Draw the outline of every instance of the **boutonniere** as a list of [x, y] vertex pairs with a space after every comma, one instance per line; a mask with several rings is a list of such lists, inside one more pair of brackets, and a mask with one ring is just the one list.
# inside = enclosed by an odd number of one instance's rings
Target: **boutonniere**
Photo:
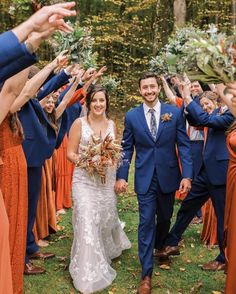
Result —
[[228, 108], [226, 107], [221, 107], [216, 115], [219, 116], [223, 115]]
[[162, 114], [160, 118], [161, 118], [161, 122], [167, 122], [172, 120], [173, 113], [172, 115], [172, 113], [166, 113]]

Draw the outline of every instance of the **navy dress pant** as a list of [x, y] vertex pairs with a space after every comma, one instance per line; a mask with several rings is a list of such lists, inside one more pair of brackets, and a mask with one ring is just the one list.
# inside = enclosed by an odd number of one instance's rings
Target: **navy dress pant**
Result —
[[195, 179], [192, 184], [192, 188], [188, 195], [183, 201], [177, 215], [176, 221], [170, 232], [166, 241], [165, 245], [173, 246], [177, 246], [182, 237], [182, 235], [185, 231], [198, 210], [208, 199], [210, 196], [212, 201], [217, 220], [217, 236], [220, 252], [216, 259], [218, 261], [224, 263], [225, 259], [223, 247], [224, 214], [225, 202], [226, 185], [221, 185], [217, 186], [210, 184], [204, 165], [200, 171], [199, 175]]
[[41, 185], [42, 170], [42, 166], [39, 167], [28, 167], [27, 172], [28, 170], [28, 220], [27, 233], [27, 237], [26, 258], [26, 264], [29, 260], [29, 256], [34, 253], [38, 251], [38, 247], [35, 241], [35, 239], [32, 229], [33, 231], [34, 222], [35, 222], [38, 199]]
[[153, 251], [156, 246], [160, 249], [163, 248], [165, 240], [168, 234], [171, 222], [171, 218], [173, 213], [173, 208], [175, 196], [175, 192], [165, 194], [161, 190], [158, 181], [157, 176], [155, 171], [149, 188], [146, 194], [138, 194], [139, 214], [138, 241], [138, 246], [139, 258], [141, 263], [142, 271], [142, 279], [146, 276], [151, 276], [153, 269]]

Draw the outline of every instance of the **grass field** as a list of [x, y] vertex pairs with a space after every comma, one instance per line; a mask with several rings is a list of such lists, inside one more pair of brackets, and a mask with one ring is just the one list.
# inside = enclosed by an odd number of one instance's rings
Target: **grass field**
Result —
[[[169, 269], [161, 269], [156, 262], [153, 277], [153, 294], [187, 294], [192, 293], [211, 294], [216, 294], [223, 293], [224, 287], [225, 276], [223, 272], [205, 272], [200, 269], [200, 265], [215, 258], [218, 253], [218, 248], [210, 249], [202, 245], [199, 237], [201, 230], [201, 225], [191, 225], [185, 233], [181, 248], [181, 255], [173, 258]], [[77, 293], [73, 286], [68, 270], [70, 252], [73, 236], [71, 221], [71, 210], [68, 210], [67, 214], [63, 216], [59, 224], [63, 230], [50, 237], [50, 246], [43, 250], [45, 251], [55, 252], [56, 257], [47, 261], [37, 261], [37, 264], [43, 265], [47, 270], [46, 274], [34, 276], [25, 276], [25, 293], [29, 294], [57, 294], [64, 293], [68, 294]], [[121, 257], [115, 260], [111, 265], [117, 270], [117, 277], [112, 285], [107, 289], [99, 293], [108, 294], [123, 294], [136, 293], [136, 289], [140, 278], [140, 267], [137, 252], [137, 227], [138, 223], [137, 200], [132, 188], [133, 178], [133, 172], [131, 169], [130, 180], [130, 186], [129, 193], [118, 198], [118, 207], [120, 219], [126, 222], [125, 230], [132, 243], [132, 248], [124, 252]], [[179, 205], [176, 202], [174, 218]]]

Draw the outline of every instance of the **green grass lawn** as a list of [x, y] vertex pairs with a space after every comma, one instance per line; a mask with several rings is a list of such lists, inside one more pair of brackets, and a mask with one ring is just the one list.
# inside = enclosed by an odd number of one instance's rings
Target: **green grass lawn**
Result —
[[[181, 248], [181, 255], [172, 258], [170, 269], [161, 269], [156, 262], [153, 277], [153, 294], [180, 294], [199, 293], [206, 294], [210, 293], [215, 294], [223, 293], [225, 277], [224, 272], [205, 272], [201, 270], [200, 265], [215, 258], [218, 253], [218, 249], [208, 249], [201, 244], [199, 237], [201, 230], [201, 225], [191, 225], [185, 233]], [[25, 293], [37, 293], [44, 294], [69, 293], [67, 294], [77, 293], [73, 286], [68, 270], [70, 252], [73, 236], [71, 221], [71, 209], [64, 215], [59, 225], [66, 227], [50, 238], [50, 246], [43, 250], [56, 253], [56, 258], [45, 261], [37, 261], [36, 263], [44, 266], [47, 270], [46, 274], [34, 276], [25, 276]], [[136, 293], [137, 286], [140, 278], [140, 267], [137, 252], [137, 229], [138, 223], [137, 202], [136, 197], [132, 189], [133, 179], [133, 173], [131, 170], [129, 193], [123, 196], [119, 196], [118, 203], [118, 207], [120, 219], [126, 222], [125, 230], [132, 243], [132, 248], [124, 252], [121, 257], [115, 260], [111, 265], [117, 270], [117, 277], [111, 286], [100, 293], [107, 294], [123, 294]], [[174, 217], [179, 206], [176, 202]]]

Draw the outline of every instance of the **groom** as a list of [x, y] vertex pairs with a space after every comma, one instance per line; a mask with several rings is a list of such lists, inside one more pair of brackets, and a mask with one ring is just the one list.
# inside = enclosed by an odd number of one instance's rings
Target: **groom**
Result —
[[[151, 293], [151, 279], [153, 268], [153, 253], [155, 238], [156, 240], [157, 249], [162, 250], [170, 227], [170, 223], [172, 215], [175, 196], [175, 191], [179, 189], [184, 193], [191, 189], [192, 167], [192, 160], [190, 154], [190, 146], [182, 113], [179, 109], [174, 106], [159, 102], [158, 96], [161, 88], [158, 77], [153, 73], [147, 72], [142, 74], [139, 80], [139, 91], [143, 99], [144, 103], [128, 112], [125, 117], [125, 125], [123, 137], [124, 164], [118, 169], [117, 176], [117, 181], [115, 185], [115, 191], [119, 193], [126, 192], [129, 167], [135, 147], [136, 154], [135, 163], [135, 191], [137, 195], [139, 207], [139, 219], [138, 238], [139, 256], [142, 268], [142, 279], [138, 289], [138, 294], [147, 294]], [[178, 159], [176, 153], [176, 145], [178, 148], [178, 152], [182, 167], [182, 177], [179, 167]]]

